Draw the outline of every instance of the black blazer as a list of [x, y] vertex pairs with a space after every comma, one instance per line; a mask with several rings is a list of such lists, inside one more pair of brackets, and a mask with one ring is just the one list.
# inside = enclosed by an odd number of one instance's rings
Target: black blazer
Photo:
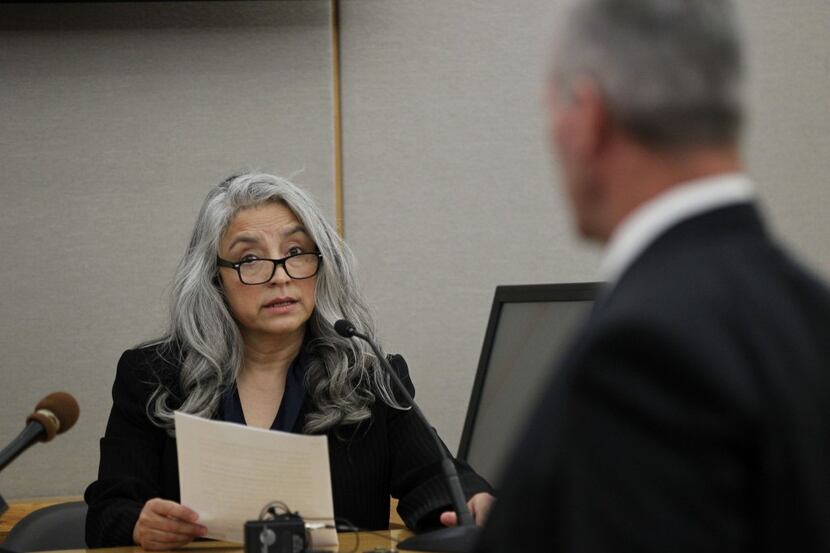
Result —
[[528, 425], [503, 478], [505, 483], [477, 551], [635, 552], [640, 553], [829, 551], [830, 543], [830, 293], [768, 239], [755, 207], [744, 204], [711, 211], [680, 223], [662, 235], [633, 263], [606, 297], [601, 298], [583, 332], [559, 365]]
[[[120, 359], [113, 388], [113, 407], [100, 445], [101, 451], [98, 479], [86, 489], [85, 499], [89, 506], [86, 524], [86, 540], [89, 547], [132, 545], [132, 530], [144, 503], [155, 496], [180, 501], [176, 441], [163, 430], [151, 423], [146, 410], [148, 399], [161, 381], [179, 397], [178, 367], [161, 357], [159, 346], [126, 351]], [[398, 512], [409, 527], [419, 529], [438, 524], [438, 515], [451, 504], [441, 474], [440, 457], [426, 428], [421, 425], [413, 412], [393, 409], [378, 399], [373, 406], [371, 419], [359, 425], [347, 426], [328, 434], [328, 442], [335, 516], [345, 518], [362, 529], [387, 529], [389, 520], [390, 494], [399, 499]], [[468, 497], [492, 488], [466, 464], [457, 462], [462, 484]], [[410, 392], [414, 390], [405, 361], [398, 355], [389, 359]], [[293, 431], [300, 433], [312, 400], [307, 396]], [[220, 411], [213, 418], [222, 418]]]

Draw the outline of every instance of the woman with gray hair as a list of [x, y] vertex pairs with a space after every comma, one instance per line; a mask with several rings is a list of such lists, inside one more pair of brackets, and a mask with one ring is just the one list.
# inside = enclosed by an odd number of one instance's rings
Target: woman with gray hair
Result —
[[[331, 326], [336, 319], [347, 318], [372, 337], [375, 326], [356, 284], [353, 255], [306, 193], [285, 179], [263, 174], [247, 174], [227, 179], [208, 194], [196, 222], [189, 245], [177, 270], [172, 295], [169, 331], [160, 339], [122, 354], [113, 389], [113, 406], [102, 444], [98, 480], [89, 486], [84, 497], [89, 506], [86, 535], [89, 547], [139, 544], [146, 549], [168, 549], [184, 545], [208, 532], [191, 509], [179, 503], [179, 487], [173, 412], [177, 410], [205, 417], [289, 432], [327, 435], [335, 515], [366, 529], [388, 528], [390, 495], [400, 499], [398, 510], [408, 527], [420, 529], [443, 522], [452, 524], [451, 503], [441, 479], [440, 458], [428, 432], [405, 405], [401, 405], [371, 350], [361, 342], [340, 337]], [[464, 463], [457, 463], [462, 483], [478, 522], [482, 524], [492, 502], [491, 487]], [[407, 387], [414, 393], [405, 360], [396, 354], [388, 359]]]

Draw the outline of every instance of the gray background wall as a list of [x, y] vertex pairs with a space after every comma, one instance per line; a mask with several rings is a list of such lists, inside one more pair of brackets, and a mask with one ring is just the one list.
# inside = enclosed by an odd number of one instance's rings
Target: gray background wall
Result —
[[81, 493], [97, 472], [98, 445], [111, 403], [110, 392], [116, 363], [122, 350], [160, 334], [164, 326], [165, 298], [176, 263], [184, 251], [189, 231], [207, 190], [234, 171], [251, 167], [287, 174], [305, 168], [296, 178], [318, 198], [327, 214], [334, 216], [333, 177], [330, 15], [328, 0], [295, 2], [82, 4], [0, 6], [0, 167], [0, 260], [0, 442], [10, 439], [21, 429], [24, 417], [45, 393], [63, 388], [76, 396], [83, 410], [78, 425], [66, 436], [32, 450], [0, 475], [0, 492], [8, 498]]
[[[0, 490], [7, 498], [79, 494], [94, 477], [115, 365], [121, 351], [162, 331], [168, 283], [205, 190], [236, 169], [257, 168], [285, 174], [304, 169], [294, 180], [311, 191], [334, 220], [330, 13], [328, 0], [30, 6], [0, 6], [0, 266], [0, 443], [10, 439], [21, 429], [23, 417], [45, 392], [64, 388], [77, 396], [83, 417], [67, 437], [37, 447], [0, 475]], [[497, 284], [594, 280], [599, 254], [573, 237], [544, 134], [542, 90], [554, 3], [547, 0], [343, 0], [340, 5], [346, 238], [358, 255], [366, 291], [379, 319], [386, 348], [406, 355], [423, 405], [452, 450], [457, 445], [494, 288]], [[826, 96], [830, 81], [830, 6], [823, 0], [741, 0], [740, 5], [750, 49], [751, 118], [745, 151], [776, 230], [804, 261], [830, 278], [830, 225], [827, 221], [830, 119]]]

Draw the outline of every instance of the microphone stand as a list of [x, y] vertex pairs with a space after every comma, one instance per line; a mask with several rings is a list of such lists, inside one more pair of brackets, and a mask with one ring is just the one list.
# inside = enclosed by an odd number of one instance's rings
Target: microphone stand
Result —
[[[9, 448], [5, 448], [0, 454], [0, 471], [11, 462], [17, 455], [13, 455], [9, 452], [8, 454]], [[0, 493], [0, 516], [6, 513], [9, 507], [7, 503]], [[4, 548], [0, 544], [0, 553], [17, 553], [8, 549]]]
[[445, 449], [443, 444], [417, 404], [385, 357], [369, 337], [358, 333], [351, 324], [349, 330], [352, 336], [359, 338], [368, 343], [381, 364], [423, 425], [428, 429], [443, 459], [441, 464], [458, 522], [457, 526], [444, 528], [413, 536], [397, 544], [397, 549], [416, 551], [455, 553], [468, 553], [477, 541], [480, 530], [475, 524], [467, 505], [454, 462]]
[[[24, 429], [13, 441], [0, 451], [0, 472], [24, 451], [33, 444], [39, 435], [44, 431], [43, 427], [39, 422], [33, 421], [28, 424]], [[8, 505], [0, 493], [0, 517], [8, 510]], [[18, 553], [9, 549], [5, 548], [0, 545], [0, 553]]]
[[0, 472], [27, 449], [33, 445], [44, 429], [43, 425], [37, 421], [30, 421], [17, 437], [4, 448], [0, 452]]
[[[24, 451], [34, 443], [37, 438], [44, 430], [43, 426], [39, 422], [33, 421], [28, 423], [24, 429], [13, 441], [0, 451], [0, 472]], [[0, 493], [0, 517], [8, 510], [8, 505]], [[18, 553], [9, 549], [4, 548], [0, 544], [0, 553]]]
[[[26, 419], [27, 424], [18, 436], [0, 451], [0, 471], [1, 471], [38, 440], [49, 441], [58, 433], [64, 432], [72, 427], [77, 420], [79, 412], [76, 400], [70, 395], [64, 392], [56, 392], [45, 397], [35, 406], [35, 412]], [[8, 510], [8, 504], [0, 494], [0, 517]], [[13, 551], [0, 546], [0, 553], [17, 553]]]

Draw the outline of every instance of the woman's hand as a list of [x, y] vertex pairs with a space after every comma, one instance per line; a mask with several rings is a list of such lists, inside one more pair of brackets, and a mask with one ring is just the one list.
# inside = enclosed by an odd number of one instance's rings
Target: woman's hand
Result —
[[142, 510], [133, 531], [133, 541], [146, 550], [167, 550], [183, 546], [191, 542], [194, 538], [204, 536], [207, 532], [207, 528], [195, 523], [199, 515], [194, 511], [178, 503], [158, 498], [147, 500]]
[[[467, 505], [472, 515], [477, 526], [483, 527], [495, 501], [495, 497], [486, 492], [482, 492], [475, 495], [468, 501]], [[456, 513], [452, 511], [441, 513], [440, 522], [446, 526], [455, 526], [457, 523], [457, 517]]]

